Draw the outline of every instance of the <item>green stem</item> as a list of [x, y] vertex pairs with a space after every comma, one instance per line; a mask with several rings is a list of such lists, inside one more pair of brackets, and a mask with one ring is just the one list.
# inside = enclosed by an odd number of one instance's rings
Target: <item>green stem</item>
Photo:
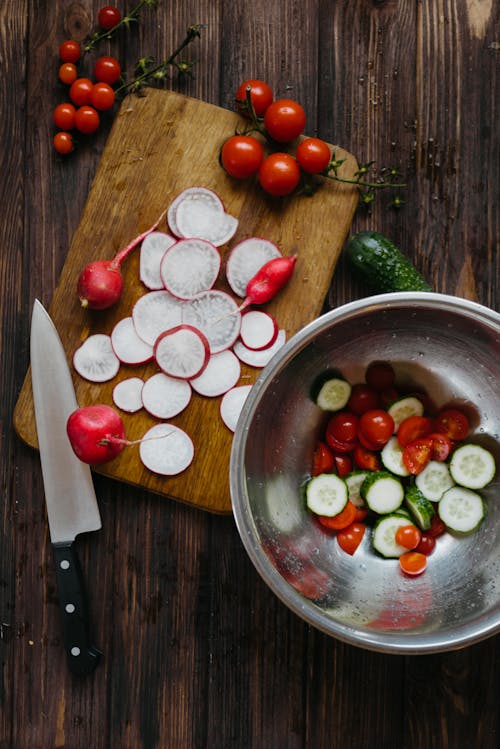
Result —
[[129, 14], [125, 16], [112, 28], [93, 35], [83, 48], [83, 52], [84, 54], [90, 51], [95, 47], [103, 40], [108, 40], [114, 36], [118, 29], [124, 26], [128, 26], [132, 21], [136, 21], [139, 17], [141, 11], [144, 6], [152, 6], [154, 3], [150, 0], [140, 0], [137, 6], [132, 9]]
[[407, 184], [401, 183], [382, 182], [376, 183], [372, 183], [361, 180], [350, 179], [341, 177], [335, 174], [333, 175], [323, 173], [322, 176], [326, 177], [326, 178], [363, 187], [372, 188], [376, 189], [383, 188], [391, 187], [396, 188], [405, 188]]

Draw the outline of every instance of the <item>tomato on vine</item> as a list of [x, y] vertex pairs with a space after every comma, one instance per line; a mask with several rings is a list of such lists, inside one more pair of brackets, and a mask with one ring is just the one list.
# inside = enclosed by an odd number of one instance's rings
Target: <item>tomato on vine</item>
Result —
[[61, 82], [66, 85], [70, 85], [76, 80], [78, 76], [77, 69], [74, 63], [66, 62], [60, 66], [58, 75]]
[[85, 134], [90, 134], [94, 132], [98, 129], [100, 122], [98, 112], [92, 107], [88, 105], [84, 105], [75, 111], [75, 127], [81, 132]]
[[307, 138], [299, 144], [296, 153], [296, 158], [300, 166], [306, 173], [313, 174], [317, 174], [324, 171], [328, 166], [331, 160], [330, 148], [326, 142], [316, 138]]
[[111, 85], [117, 82], [121, 75], [121, 67], [119, 61], [115, 58], [111, 56], [103, 56], [98, 58], [94, 67], [94, 76], [97, 82], [104, 82]]
[[96, 109], [102, 111], [108, 110], [113, 107], [115, 99], [115, 93], [113, 89], [109, 84], [102, 82], [97, 82], [93, 87], [91, 92], [90, 101], [91, 105]]
[[72, 152], [74, 149], [73, 139], [71, 134], [67, 132], [61, 131], [54, 136], [53, 140], [53, 144], [55, 149], [59, 154], [66, 155]]
[[283, 99], [273, 102], [266, 110], [264, 116], [264, 125], [270, 137], [274, 140], [281, 143], [289, 142], [295, 139], [303, 132], [306, 122], [306, 116], [303, 107], [296, 101], [289, 99]]
[[104, 30], [108, 31], [114, 28], [120, 22], [122, 17], [119, 9], [114, 6], [107, 5], [100, 9], [98, 15], [98, 22], [100, 27]]
[[61, 130], [72, 130], [75, 126], [75, 107], [70, 103], [63, 103], [56, 106], [56, 107], [53, 113], [54, 124]]
[[59, 56], [62, 62], [69, 63], [75, 63], [80, 59], [81, 55], [81, 48], [78, 42], [71, 40], [66, 40], [60, 45], [59, 50]]
[[221, 151], [221, 162], [225, 170], [232, 176], [238, 179], [244, 179], [257, 173], [263, 160], [264, 154], [262, 146], [258, 140], [252, 136], [246, 135], [236, 135], [229, 138], [224, 144]]
[[255, 113], [257, 117], [262, 117], [273, 100], [273, 92], [269, 85], [265, 82], [260, 80], [250, 79], [242, 83], [237, 90], [235, 98], [238, 109], [247, 116], [249, 116], [247, 104], [247, 88], [250, 87], [250, 99]]
[[264, 191], [273, 196], [285, 196], [290, 194], [297, 186], [300, 180], [300, 169], [295, 159], [290, 154], [278, 152], [271, 154], [263, 161], [258, 173], [258, 179]]

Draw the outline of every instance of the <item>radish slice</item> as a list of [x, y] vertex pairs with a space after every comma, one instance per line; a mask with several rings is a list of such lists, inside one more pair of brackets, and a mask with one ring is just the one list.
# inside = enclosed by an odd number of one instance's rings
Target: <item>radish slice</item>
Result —
[[167, 216], [167, 221], [171, 231], [175, 236], [180, 237], [186, 236], [180, 232], [177, 222], [177, 210], [180, 203], [186, 201], [191, 201], [194, 205], [203, 204], [209, 207], [214, 213], [222, 216], [225, 212], [224, 206], [218, 195], [213, 191], [203, 187], [192, 187], [184, 190], [173, 200], [168, 209]]
[[208, 362], [210, 354], [209, 344], [204, 334], [198, 329], [190, 325], [183, 324], [174, 327], [160, 334], [154, 346], [154, 356], [159, 367], [165, 374], [182, 379], [191, 379], [201, 374]]
[[182, 323], [182, 307], [184, 303], [164, 290], [148, 292], [136, 301], [132, 311], [132, 317], [137, 334], [145, 342], [153, 346], [161, 333], [168, 329]]
[[238, 220], [229, 214], [220, 212], [207, 202], [185, 199], [179, 203], [176, 213], [176, 219], [177, 230], [181, 237], [201, 238], [209, 241], [218, 246], [225, 244], [234, 236], [238, 226]]
[[244, 404], [252, 386], [250, 385], [242, 385], [229, 390], [222, 398], [220, 406], [220, 411], [221, 417], [226, 426], [234, 433], [238, 419]]
[[286, 333], [284, 329], [280, 329], [274, 342], [270, 347], [259, 350], [254, 350], [247, 347], [240, 341], [236, 342], [233, 347], [234, 352], [242, 362], [252, 367], [261, 368], [267, 365], [276, 352], [283, 346], [286, 340]]
[[93, 334], [86, 339], [74, 353], [73, 358], [73, 365], [78, 374], [84, 378], [92, 382], [105, 382], [111, 380], [118, 373], [120, 366], [120, 362], [113, 350], [110, 336], [103, 334]]
[[229, 284], [234, 293], [241, 297], [245, 297], [248, 283], [262, 266], [270, 260], [283, 256], [277, 246], [271, 242], [265, 239], [255, 237], [251, 237], [239, 243], [231, 250], [226, 263], [226, 276]]
[[142, 438], [139, 450], [140, 458], [146, 468], [157, 474], [166, 475], [175, 475], [185, 470], [192, 462], [194, 455], [194, 448], [191, 438], [180, 428], [168, 423], [162, 423], [151, 427]]
[[175, 238], [163, 232], [152, 232], [142, 242], [140, 253], [140, 261], [139, 274], [141, 282], [150, 290], [158, 290], [164, 287], [160, 274], [160, 266], [162, 258], [166, 250], [176, 242]]
[[190, 384], [185, 380], [170, 377], [163, 373], [157, 373], [149, 378], [144, 384], [142, 391], [142, 403], [145, 409], [153, 416], [160, 419], [166, 419], [171, 418], [182, 412], [187, 406], [191, 399], [192, 392]]
[[199, 294], [190, 301], [184, 303], [183, 312], [183, 321], [202, 331], [208, 340], [210, 347], [210, 352], [214, 354], [231, 347], [238, 337], [241, 323], [241, 315], [236, 302], [229, 294], [216, 290], [210, 290]]
[[140, 410], [143, 406], [141, 394], [143, 388], [144, 382], [140, 377], [130, 377], [116, 384], [113, 390], [112, 395], [113, 401], [118, 408], [129, 413], [134, 413]]
[[230, 350], [226, 350], [211, 356], [207, 365], [201, 375], [195, 378], [190, 381], [192, 387], [198, 394], [208, 397], [215, 397], [223, 394], [235, 386], [239, 379], [241, 371], [240, 362], [234, 353]]
[[220, 253], [212, 243], [201, 239], [184, 239], [177, 242], [166, 251], [161, 262], [160, 271], [163, 284], [167, 291], [176, 297], [183, 299], [191, 299], [198, 294], [211, 288], [217, 279], [220, 270], [221, 262]]
[[240, 337], [243, 344], [248, 348], [254, 350], [259, 350], [267, 348], [273, 344], [277, 337], [279, 328], [274, 317], [266, 312], [258, 310], [250, 310], [242, 314], [241, 322]]
[[144, 363], [152, 359], [153, 353], [152, 346], [142, 340], [137, 334], [132, 317], [125, 317], [116, 324], [111, 333], [111, 344], [115, 354], [119, 358], [122, 363], [131, 365]]

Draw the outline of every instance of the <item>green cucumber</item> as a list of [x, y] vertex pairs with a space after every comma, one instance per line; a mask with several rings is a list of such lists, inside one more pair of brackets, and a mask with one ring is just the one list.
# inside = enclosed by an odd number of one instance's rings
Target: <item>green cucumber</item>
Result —
[[432, 519], [435, 513], [434, 507], [431, 501], [425, 497], [416, 485], [412, 485], [406, 488], [404, 502], [411, 515], [414, 522], [423, 532], [430, 528]]
[[404, 490], [401, 481], [394, 475], [387, 471], [374, 471], [366, 477], [361, 485], [360, 490], [361, 496], [372, 511], [381, 514], [386, 514], [395, 512], [402, 504], [404, 496]]
[[415, 484], [425, 498], [431, 501], [439, 501], [446, 490], [452, 487], [455, 483], [451, 475], [447, 463], [431, 460], [419, 474], [415, 477]]
[[403, 554], [409, 550], [396, 542], [395, 536], [398, 529], [408, 525], [409, 521], [406, 517], [397, 513], [392, 513], [379, 519], [373, 528], [372, 542], [373, 548], [382, 556], [386, 558], [398, 558]]
[[396, 475], [401, 477], [405, 477], [411, 474], [402, 461], [403, 449], [399, 443], [396, 436], [392, 436], [383, 448], [381, 452], [381, 459], [384, 466], [387, 470]]
[[477, 493], [467, 488], [459, 486], [454, 486], [446, 491], [439, 503], [438, 508], [438, 514], [449, 530], [459, 533], [469, 533], [475, 530], [480, 525], [484, 518], [485, 514], [485, 507], [481, 496]]
[[452, 455], [450, 463], [450, 473], [455, 482], [470, 489], [479, 489], [484, 487], [492, 481], [495, 475], [496, 469], [495, 460], [492, 454], [484, 448], [476, 444], [464, 444], [456, 449]]
[[348, 495], [349, 499], [357, 508], [365, 508], [365, 503], [360, 493], [361, 485], [370, 473], [369, 471], [361, 470], [354, 470], [344, 478], [348, 488]]
[[416, 291], [432, 291], [431, 287], [413, 265], [389, 239], [374, 231], [363, 231], [353, 236], [347, 246], [346, 251], [348, 260], [354, 268], [356, 268], [374, 290], [381, 292]]
[[394, 420], [394, 433], [396, 433], [402, 422], [407, 418], [411, 416], [422, 416], [424, 412], [424, 405], [419, 399], [414, 396], [402, 396], [391, 403], [387, 410], [389, 414]]
[[349, 399], [352, 388], [349, 382], [336, 370], [330, 370], [325, 371], [316, 378], [311, 388], [311, 397], [318, 407], [327, 411], [335, 411], [340, 410], [345, 407]]
[[346, 506], [348, 499], [348, 491], [347, 486], [344, 480], [335, 474], [321, 474], [309, 480], [306, 486], [306, 500], [308, 508], [316, 514], [324, 516], [332, 517], [340, 513]]

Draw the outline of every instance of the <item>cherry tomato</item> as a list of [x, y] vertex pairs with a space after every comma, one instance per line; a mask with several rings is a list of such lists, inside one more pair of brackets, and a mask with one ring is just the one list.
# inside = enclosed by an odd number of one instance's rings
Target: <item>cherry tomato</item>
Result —
[[351, 458], [347, 455], [343, 454], [334, 454], [334, 460], [335, 466], [338, 476], [342, 478], [348, 475], [352, 470], [352, 462]]
[[270, 155], [264, 159], [258, 173], [258, 178], [261, 185], [264, 190], [271, 195], [276, 196], [284, 196], [289, 194], [295, 189], [299, 182], [300, 178], [300, 169], [295, 159], [289, 154], [277, 152]]
[[415, 549], [421, 541], [422, 535], [421, 531], [413, 524], [410, 524], [398, 527], [395, 536], [396, 543], [410, 550]]
[[421, 539], [415, 550], [416, 551], [425, 555], [425, 556], [429, 556], [433, 551], [436, 545], [435, 537], [425, 533], [421, 535]]
[[337, 535], [337, 540], [341, 548], [347, 553], [351, 555], [353, 554], [359, 546], [363, 538], [366, 528], [364, 523], [355, 521], [345, 528], [339, 531]]
[[94, 85], [90, 79], [86, 78], [79, 78], [74, 81], [69, 90], [69, 96], [71, 100], [76, 106], [80, 106], [90, 103], [93, 86]]
[[83, 105], [76, 110], [75, 117], [75, 124], [77, 129], [84, 134], [90, 134], [96, 131], [99, 127], [100, 121], [98, 112], [92, 107], [88, 105]]
[[348, 409], [359, 415], [364, 413], [369, 410], [379, 408], [379, 395], [375, 389], [363, 383], [357, 383], [352, 386], [351, 394], [347, 405]]
[[358, 429], [358, 418], [354, 413], [347, 411], [339, 411], [331, 417], [327, 425], [327, 433], [330, 433], [334, 438], [336, 440], [342, 443], [351, 443], [356, 441]]
[[357, 445], [354, 449], [353, 457], [356, 464], [360, 469], [372, 471], [376, 471], [381, 469], [381, 462], [376, 452], [368, 449], [362, 445]]
[[355, 523], [356, 522], [360, 522], [364, 521], [368, 514], [368, 508], [362, 507], [356, 507]]
[[385, 361], [375, 361], [368, 365], [365, 375], [366, 382], [378, 391], [382, 391], [387, 389], [393, 387], [395, 380], [395, 373], [391, 364]]
[[427, 437], [423, 437], [409, 443], [403, 448], [402, 459], [403, 463], [409, 472], [414, 475], [419, 474], [427, 465], [431, 459], [432, 451], [432, 440]]
[[121, 67], [119, 62], [116, 58], [109, 56], [103, 56], [98, 58], [94, 67], [94, 76], [96, 81], [107, 83], [111, 85], [117, 82], [121, 75]]
[[224, 144], [221, 151], [221, 161], [224, 168], [230, 175], [238, 179], [244, 179], [257, 173], [263, 160], [264, 154], [262, 146], [258, 140], [252, 136], [242, 135], [236, 135], [229, 138]]
[[342, 511], [333, 517], [327, 516], [318, 516], [319, 521], [323, 526], [333, 530], [340, 530], [345, 528], [355, 521], [357, 507], [349, 500]]
[[367, 438], [363, 432], [360, 429], [358, 432], [358, 439], [362, 446], [366, 449], [373, 452], [378, 452], [381, 447], [378, 443], [373, 442]]
[[448, 457], [452, 449], [453, 444], [447, 435], [440, 433], [434, 432], [428, 435], [432, 442], [432, 450], [431, 459], [440, 462], [444, 462]]
[[369, 442], [378, 447], [383, 447], [394, 433], [394, 421], [391, 415], [387, 412], [381, 409], [370, 409], [361, 415], [359, 422], [359, 434], [366, 438]]
[[115, 92], [109, 84], [103, 82], [99, 82], [93, 85], [91, 93], [90, 102], [95, 109], [102, 111], [108, 110], [113, 107], [115, 99]]
[[79, 43], [73, 40], [68, 40], [63, 42], [60, 46], [59, 51], [59, 56], [62, 61], [66, 63], [74, 63], [78, 61], [81, 55], [81, 49]]
[[60, 131], [54, 136], [53, 141], [53, 145], [56, 151], [61, 154], [66, 155], [70, 153], [74, 150], [73, 138], [71, 134], [64, 131]]
[[240, 111], [247, 114], [246, 105], [246, 90], [249, 85], [251, 88], [250, 97], [255, 113], [257, 117], [262, 117], [267, 109], [273, 101], [273, 92], [269, 85], [263, 81], [251, 79], [242, 83], [237, 90], [235, 98]]
[[426, 535], [431, 536], [435, 538], [441, 535], [446, 532], [446, 527], [444, 523], [439, 516], [440, 515], [435, 514], [432, 518], [430, 528], [426, 530]]
[[76, 66], [73, 63], [67, 62], [60, 66], [58, 75], [62, 83], [66, 85], [70, 85], [77, 79], [78, 75]]
[[335, 465], [334, 455], [329, 447], [322, 441], [318, 441], [313, 456], [313, 462], [311, 472], [312, 477], [323, 473], [327, 473], [332, 471]]
[[400, 566], [403, 572], [408, 575], [412, 575], [412, 576], [421, 574], [426, 568], [427, 564], [427, 557], [422, 553], [414, 551], [410, 551], [403, 554], [399, 559]]
[[70, 103], [60, 103], [55, 109], [53, 115], [54, 124], [62, 130], [72, 130], [75, 126], [75, 107]]
[[273, 102], [266, 110], [264, 116], [264, 125], [270, 137], [280, 143], [288, 142], [297, 138], [303, 131], [305, 126], [306, 120], [305, 112], [301, 105], [295, 101], [290, 99], [283, 99]]
[[400, 397], [400, 392], [394, 387], [384, 388], [380, 393], [380, 398], [382, 406], [386, 407], [395, 401]]
[[428, 436], [432, 430], [433, 424], [431, 419], [423, 416], [414, 415], [408, 417], [401, 422], [397, 432], [397, 438], [401, 447], [405, 447], [408, 443], [413, 441], [420, 437]]
[[117, 7], [107, 5], [100, 9], [98, 15], [98, 23], [101, 28], [105, 30], [110, 30], [116, 26], [121, 20], [121, 14]]
[[356, 442], [343, 442], [338, 440], [334, 437], [332, 433], [327, 430], [325, 436], [326, 441], [332, 450], [336, 453], [350, 453], [356, 446]]
[[306, 173], [315, 174], [322, 172], [327, 168], [331, 158], [330, 149], [327, 143], [317, 138], [307, 138], [298, 145], [296, 152], [296, 158], [300, 166]]
[[452, 408], [441, 410], [436, 419], [436, 431], [444, 434], [452, 440], [457, 441], [464, 440], [469, 431], [469, 421], [466, 415], [458, 409]]

